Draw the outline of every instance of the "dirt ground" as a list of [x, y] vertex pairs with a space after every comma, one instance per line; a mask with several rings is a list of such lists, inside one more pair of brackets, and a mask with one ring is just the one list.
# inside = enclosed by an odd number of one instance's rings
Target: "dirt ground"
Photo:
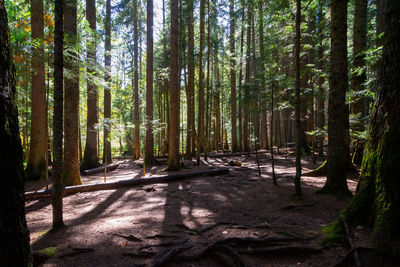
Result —
[[[175, 248], [184, 248], [177, 261], [171, 261], [167, 266], [221, 266], [228, 263], [221, 261], [224, 257], [215, 253], [203, 253], [199, 258], [192, 257], [217, 241], [231, 237], [263, 239], [274, 238], [287, 238], [288, 242], [270, 245], [277, 249], [265, 250], [252, 254], [245, 253], [252, 248], [248, 244], [236, 249], [232, 255], [237, 256], [249, 266], [329, 266], [338, 262], [349, 252], [349, 248], [333, 246], [314, 251], [290, 249], [278, 250], [283, 246], [321, 248], [321, 228], [336, 218], [340, 210], [346, 206], [347, 202], [328, 195], [313, 194], [317, 189], [323, 186], [326, 178], [302, 177], [303, 200], [297, 200], [293, 198], [294, 189], [293, 182], [295, 172], [294, 157], [276, 156], [275, 168], [278, 186], [272, 185], [270, 156], [266, 154], [259, 154], [262, 175], [258, 177], [258, 173], [255, 155], [217, 158], [212, 158], [198, 166], [186, 167], [182, 172], [220, 167], [229, 167], [229, 174], [219, 176], [191, 178], [177, 182], [148, 185], [130, 188], [75, 194], [64, 198], [64, 218], [66, 226], [58, 231], [48, 231], [51, 227], [52, 209], [50, 199], [26, 202], [26, 215], [33, 249], [37, 250], [55, 246], [59, 249], [55, 256], [49, 259], [43, 266], [152, 266], [165, 252]], [[129, 160], [119, 160], [120, 167], [108, 174], [107, 181], [136, 178], [142, 177], [143, 170], [139, 165]], [[317, 164], [312, 164], [310, 157], [302, 160], [303, 172], [314, 169], [322, 162], [323, 158], [318, 158]], [[103, 182], [103, 173], [81, 177], [84, 183]], [[355, 235], [356, 245], [363, 245], [363, 235], [368, 234], [366, 229], [359, 227]], [[27, 182], [26, 191], [36, 190], [44, 187], [44, 182]], [[152, 168], [146, 176], [163, 174], [164, 164]], [[348, 183], [350, 189], [354, 192], [357, 182], [349, 178]], [[243, 166], [229, 166], [229, 160], [241, 161]]]

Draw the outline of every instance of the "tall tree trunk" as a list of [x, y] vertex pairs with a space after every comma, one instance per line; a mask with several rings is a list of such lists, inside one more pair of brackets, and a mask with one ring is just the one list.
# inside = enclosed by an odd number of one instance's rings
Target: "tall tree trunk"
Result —
[[111, 163], [111, 142], [110, 138], [111, 138], [110, 134], [111, 130], [111, 0], [107, 0], [106, 3], [105, 33], [105, 81], [106, 85], [104, 89], [104, 118], [105, 122], [104, 131], [103, 161], [103, 163], [107, 163], [107, 164]]
[[[97, 100], [98, 98], [97, 87], [94, 81], [94, 77], [89, 77], [87, 80], [87, 129], [86, 142], [83, 163], [82, 165], [83, 169], [89, 169], [94, 168], [99, 166], [99, 160], [97, 156], [97, 132], [96, 125], [98, 122]], [[87, 72], [91, 74], [95, 73], [96, 67], [96, 40], [97, 36], [96, 27], [96, 4], [95, 0], [86, 0], [86, 18], [89, 24], [90, 29], [90, 33], [87, 48], [87, 65], [88, 63]]]
[[0, 0], [0, 41], [1, 45], [0, 50], [0, 141], [0, 165], [1, 181], [0, 200], [2, 204], [0, 210], [0, 236], [1, 240], [0, 251], [0, 261], [3, 266], [32, 266], [32, 260], [29, 239], [29, 231], [26, 224], [25, 214], [24, 185], [23, 154], [19, 132], [18, 117], [18, 112], [16, 104], [16, 83], [15, 68], [12, 61], [10, 38], [6, 9], [3, 0]]
[[152, 127], [153, 119], [153, 0], [147, 0], [147, 45], [146, 68], [146, 128], [145, 151], [145, 159], [146, 165], [154, 165], [154, 149], [153, 126]]
[[[323, 37], [324, 39], [323, 31], [325, 20], [323, 12], [323, 7], [325, 3], [325, 0], [320, 0], [319, 4], [318, 15], [318, 69], [320, 73], [318, 80], [318, 98], [317, 105], [318, 111], [317, 115], [318, 119], [318, 127], [320, 131], [324, 128], [325, 120], [325, 112], [324, 114], [325, 106], [325, 94], [323, 86], [324, 81], [324, 77], [322, 76], [324, 63], [323, 58], [324, 51], [323, 50]], [[323, 155], [324, 134], [320, 134], [318, 137], [319, 145], [319, 155]]]
[[243, 152], [243, 118], [242, 120], [243, 99], [242, 94], [243, 90], [242, 86], [243, 74], [243, 61], [242, 57], [243, 57], [244, 36], [244, 32], [245, 12], [244, 5], [242, 5], [242, 13], [241, 34], [240, 55], [239, 77], [239, 95], [238, 99], [239, 109], [238, 113], [239, 123], [238, 122], [239, 130], [239, 150]]
[[320, 191], [322, 193], [330, 193], [341, 196], [350, 194], [347, 183], [346, 175], [347, 163], [346, 150], [346, 146], [344, 141], [346, 138], [346, 113], [345, 95], [348, 87], [347, 54], [347, 0], [332, 0], [330, 5], [331, 7], [331, 58], [329, 84], [328, 129], [328, 137], [329, 141], [328, 146], [327, 169], [327, 179], [325, 185]]
[[193, 13], [194, 11], [193, 0], [189, 0], [188, 3], [188, 15], [189, 13], [188, 20], [188, 96], [187, 111], [188, 109], [187, 118], [188, 123], [187, 126], [187, 145], [186, 147], [188, 155], [192, 156], [195, 151], [194, 149], [195, 139], [194, 137], [195, 133], [194, 125], [195, 127], [194, 114], [195, 107], [194, 94], [194, 86], [195, 88], [194, 81], [195, 77], [194, 62], [194, 20]]
[[295, 99], [296, 133], [296, 173], [294, 181], [295, 185], [295, 189], [296, 195], [302, 195], [300, 177], [301, 179], [301, 141], [300, 143], [302, 133], [300, 117], [300, 46], [300, 41], [301, 35], [300, 31], [301, 11], [301, 0], [296, 0], [296, 23], [295, 28], [296, 32], [295, 41]]
[[[263, 25], [264, 15], [263, 8], [264, 2], [263, 0], [259, 0], [259, 8], [258, 6], [259, 12], [259, 39], [260, 61], [260, 73], [259, 71], [261, 86], [261, 90], [260, 92], [262, 96], [266, 95], [265, 78], [265, 70], [264, 63], [265, 65], [264, 42], [264, 37], [263, 33], [264, 29]], [[266, 105], [262, 105], [260, 113], [261, 117], [261, 148], [263, 149], [267, 149], [268, 147], [268, 141], [267, 118]]]
[[383, 46], [382, 67], [380, 73], [371, 123], [359, 180], [356, 194], [345, 213], [349, 220], [373, 225], [372, 246], [392, 248], [389, 243], [399, 237], [398, 226], [400, 222], [400, 199], [399, 195], [400, 187], [400, 171], [399, 167], [400, 163], [399, 145], [400, 141], [400, 81], [397, 76], [400, 65], [400, 7], [397, 0], [388, 0], [384, 19], [385, 31]]
[[64, 77], [65, 98], [64, 99], [64, 111], [65, 113], [64, 120], [64, 185], [69, 186], [83, 184], [80, 177], [79, 154], [79, 66], [76, 60], [77, 55], [75, 51], [77, 43], [77, 0], [66, 0], [64, 8], [64, 30], [67, 47], [70, 51], [66, 56], [64, 63], [65, 68], [69, 73], [70, 75]]
[[62, 191], [63, 185], [62, 181], [63, 157], [62, 153], [63, 151], [63, 76], [63, 49], [64, 45], [63, 41], [64, 37], [63, 30], [63, 11], [64, 5], [63, 0], [55, 0], [55, 16], [54, 51], [54, 103], [53, 126], [53, 165], [52, 169], [53, 183], [53, 187], [52, 206], [53, 210], [52, 215], [52, 226], [54, 229], [63, 225], [63, 212]]
[[[244, 127], [243, 137], [244, 151], [248, 152], [250, 151], [249, 136], [249, 99], [250, 95], [249, 91], [250, 81], [250, 58], [251, 36], [251, 28], [249, 24], [247, 27], [247, 34], [246, 41], [247, 39], [246, 46], [247, 44], [246, 55], [245, 77], [244, 92], [244, 114], [243, 129]], [[248, 7], [247, 14], [248, 12], [248, 16], [247, 18], [249, 23], [251, 20], [251, 7]]]
[[204, 106], [204, 80], [203, 61], [204, 39], [204, 28], [205, 6], [205, 0], [200, 0], [200, 36], [199, 59], [199, 76], [198, 99], [198, 141], [200, 147], [199, 152], [202, 151], [206, 154], [204, 143]]
[[[134, 155], [133, 159], [138, 159], [140, 156], [140, 109], [139, 96], [139, 92], [138, 79], [139, 81], [138, 72], [138, 13], [134, 12], [133, 16], [134, 30]], [[133, 9], [137, 11], [137, 1], [139, 0], [134, 0], [133, 5]]]
[[171, 25], [170, 42], [171, 46], [170, 69], [170, 87], [169, 124], [169, 137], [168, 170], [175, 170], [179, 168], [179, 127], [180, 123], [179, 112], [179, 91], [180, 87], [179, 82], [178, 64], [179, 58], [179, 51], [178, 36], [179, 32], [178, 27], [178, 10], [179, 12], [178, 4], [178, 0], [171, 0]]
[[44, 33], [43, 10], [43, 0], [31, 0], [31, 22], [32, 38], [35, 42], [32, 48], [32, 60], [31, 64], [32, 70], [31, 119], [31, 137], [29, 158], [26, 173], [26, 179], [36, 179], [45, 178], [46, 167], [47, 131], [46, 117], [47, 119], [46, 100], [45, 73], [44, 64], [45, 66], [44, 52]]
[[[365, 67], [364, 52], [366, 49], [367, 18], [367, 0], [355, 0], [354, 28], [353, 29], [353, 69], [361, 69]], [[367, 72], [363, 71], [359, 74], [357, 70], [355, 70], [352, 76], [352, 87], [353, 91], [358, 92], [364, 90], [365, 87], [364, 84], [366, 80], [366, 73]], [[351, 106], [351, 113], [355, 114], [359, 114], [363, 115], [364, 107], [364, 97], [359, 97], [354, 100]], [[355, 124], [354, 130], [363, 131], [364, 127], [363, 123], [360, 122]]]
[[236, 111], [236, 73], [235, 68], [236, 70], [235, 37], [235, 19], [234, 0], [230, 0], [230, 57], [231, 55], [230, 64], [230, 75], [231, 97], [231, 121], [232, 129], [231, 133], [232, 139], [232, 151], [234, 152], [238, 151], [237, 140], [237, 134]]

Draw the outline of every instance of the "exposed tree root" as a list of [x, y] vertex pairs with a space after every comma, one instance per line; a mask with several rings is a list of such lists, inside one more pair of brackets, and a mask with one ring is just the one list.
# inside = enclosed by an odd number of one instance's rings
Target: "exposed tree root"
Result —
[[125, 239], [129, 241], [135, 242], [139, 242], [143, 241], [141, 239], [136, 237], [132, 235], [128, 235], [128, 236], [117, 234], [113, 234], [115, 235]]
[[287, 246], [281, 246], [262, 248], [249, 248], [238, 250], [239, 253], [244, 254], [261, 254], [265, 255], [265, 254], [274, 252], [275, 253], [296, 253], [303, 254], [307, 253], [309, 254], [314, 253], [318, 253], [322, 252], [322, 248], [317, 248], [309, 246], [303, 246], [289, 245]]
[[153, 252], [148, 251], [145, 251], [141, 252], [135, 253], [125, 252], [120, 254], [123, 256], [124, 256], [136, 258], [148, 258], [153, 256], [156, 254]]
[[354, 259], [357, 267], [359, 267], [361, 266], [361, 262], [359, 254], [357, 250], [358, 249], [354, 247], [354, 244], [351, 232], [346, 220], [346, 218], [344, 218], [343, 223], [345, 230], [347, 239], [350, 247], [353, 251]]
[[315, 203], [304, 203], [306, 204], [293, 205], [289, 205], [282, 208], [282, 210], [290, 210], [298, 208], [308, 207], [312, 207], [315, 206]]
[[61, 258], [73, 256], [82, 254], [86, 253], [90, 253], [95, 251], [95, 249], [91, 248], [73, 248], [73, 251], [59, 256]]
[[192, 248], [193, 245], [189, 244], [186, 244], [186, 240], [184, 243], [177, 246], [171, 249], [166, 251], [159, 256], [152, 265], [153, 267], [162, 266], [165, 264], [177, 255], [182, 252], [191, 248]]

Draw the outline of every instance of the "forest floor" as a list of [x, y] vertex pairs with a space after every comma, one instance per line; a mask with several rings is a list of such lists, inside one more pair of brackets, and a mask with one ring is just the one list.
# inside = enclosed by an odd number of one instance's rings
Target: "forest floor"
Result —
[[[50, 199], [38, 200], [26, 202], [26, 216], [30, 234], [32, 248], [37, 250], [49, 247], [58, 247], [58, 252], [46, 262], [44, 266], [150, 266], [157, 262], [159, 263], [173, 253], [179, 251], [178, 259], [170, 262], [167, 266], [213, 266], [234, 265], [236, 261], [243, 261], [249, 266], [328, 266], [338, 262], [350, 251], [348, 247], [332, 246], [321, 248], [321, 228], [336, 219], [339, 211], [347, 205], [348, 200], [341, 200], [329, 195], [313, 194], [317, 189], [323, 186], [326, 177], [302, 177], [302, 186], [304, 197], [300, 200], [293, 197], [294, 190], [293, 179], [295, 172], [294, 157], [276, 156], [275, 168], [278, 186], [274, 186], [271, 176], [271, 163], [269, 154], [259, 154], [262, 176], [258, 176], [255, 154], [232, 157], [212, 158], [198, 166], [193, 166], [180, 171], [182, 172], [228, 166], [230, 173], [226, 175], [206, 177], [196, 177], [175, 182], [146, 185], [130, 188], [82, 193], [64, 197], [64, 219], [66, 226], [56, 231], [47, 231], [51, 228], [52, 212]], [[129, 160], [119, 160], [120, 167], [108, 174], [107, 181], [142, 177], [143, 170], [140, 165]], [[364, 246], [368, 230], [358, 226], [354, 237], [357, 246]], [[302, 160], [303, 172], [314, 169], [322, 163], [323, 158], [317, 158], [317, 164], [312, 164], [310, 156]], [[82, 177], [83, 183], [103, 182], [103, 173]], [[44, 187], [44, 182], [27, 182], [26, 191], [36, 190]], [[152, 168], [146, 176], [164, 174], [165, 165], [159, 165]], [[348, 180], [349, 188], [354, 192], [357, 182], [353, 178]], [[243, 166], [229, 166], [229, 160], [241, 161]], [[223, 240], [231, 237], [240, 237], [240, 240]], [[160, 257], [173, 248], [172, 253]]]

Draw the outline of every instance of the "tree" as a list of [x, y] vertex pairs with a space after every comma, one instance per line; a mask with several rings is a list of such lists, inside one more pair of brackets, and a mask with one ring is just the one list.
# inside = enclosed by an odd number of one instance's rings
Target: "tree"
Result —
[[300, 141], [302, 133], [301, 127], [300, 114], [300, 49], [301, 35], [300, 31], [301, 11], [301, 0], [296, 0], [296, 20], [295, 29], [296, 33], [295, 38], [295, 113], [296, 119], [295, 117], [296, 123], [296, 173], [294, 181], [295, 185], [295, 191], [298, 196], [302, 195], [300, 177], [301, 179], [301, 145]]
[[[324, 54], [323, 45], [323, 30], [325, 18], [323, 12], [323, 7], [325, 3], [325, 0], [319, 0], [318, 19], [318, 71], [319, 69], [318, 87], [317, 116], [318, 120], [317, 124], [319, 129], [322, 130], [324, 126], [325, 122], [325, 116], [324, 112], [325, 106], [325, 97], [323, 85], [324, 81], [323, 72], [323, 52]], [[318, 136], [319, 146], [319, 155], [323, 155], [323, 149], [324, 135], [322, 134]]]
[[90, 77], [91, 75], [95, 76], [96, 56], [96, 40], [97, 36], [96, 31], [96, 4], [95, 0], [86, 0], [86, 18], [89, 24], [90, 31], [87, 49], [87, 65], [88, 63], [87, 72], [88, 77], [87, 82], [87, 128], [86, 143], [83, 162], [82, 166], [84, 170], [94, 168], [99, 166], [99, 160], [97, 156], [97, 133], [96, 124], [98, 123], [97, 98], [98, 98], [97, 87], [93, 80], [95, 77]]
[[53, 127], [53, 169], [52, 167], [53, 175], [53, 195], [52, 199], [53, 215], [52, 223], [54, 229], [63, 225], [63, 213], [62, 190], [63, 185], [62, 183], [63, 147], [63, 63], [63, 36], [64, 38], [63, 29], [63, 7], [64, 5], [63, 0], [55, 0], [55, 20], [54, 55], [54, 104]]
[[45, 177], [46, 167], [47, 145], [47, 127], [46, 118], [47, 120], [46, 101], [45, 72], [44, 67], [44, 33], [43, 10], [43, 0], [31, 0], [31, 13], [32, 47], [32, 59], [31, 63], [32, 69], [32, 92], [31, 97], [32, 101], [31, 110], [31, 137], [29, 157], [26, 173], [27, 179], [34, 179], [36, 180]]
[[67, 52], [64, 61], [64, 66], [67, 73], [64, 78], [64, 86], [65, 90], [64, 101], [64, 110], [65, 114], [64, 119], [64, 176], [65, 174], [64, 183], [66, 186], [71, 185], [76, 185], [83, 184], [80, 177], [79, 158], [79, 78], [79, 65], [77, 61], [77, 55], [76, 51], [77, 41], [77, 0], [66, 0], [64, 8], [64, 28]]
[[[134, 126], [135, 124], [134, 131], [134, 159], [138, 159], [140, 156], [140, 112], [139, 105], [140, 107], [139, 98], [139, 88], [138, 84], [139, 80], [138, 71], [138, 13], [134, 12], [133, 16], [134, 32]], [[137, 11], [137, 0], [133, 0], [133, 10]]]
[[16, 84], [15, 69], [12, 60], [10, 38], [7, 15], [3, 0], [0, 0], [0, 41], [1, 45], [0, 50], [0, 141], [0, 168], [1, 176], [0, 199], [2, 204], [0, 210], [0, 236], [1, 240], [0, 251], [0, 262], [5, 266], [32, 266], [32, 260], [29, 239], [29, 232], [27, 228], [25, 216], [24, 197], [24, 176], [21, 141], [19, 136], [18, 113], [16, 102]]
[[154, 165], [154, 151], [153, 128], [153, 72], [153, 0], [147, 0], [147, 45], [146, 68], [146, 128], [145, 151], [145, 165]]
[[189, 0], [188, 3], [188, 86], [187, 99], [188, 99], [187, 103], [188, 107], [187, 118], [188, 123], [187, 124], [187, 143], [186, 150], [188, 155], [193, 155], [195, 152], [195, 146], [194, 148], [195, 140], [194, 136], [195, 134], [195, 103], [194, 94], [195, 80], [194, 57], [194, 18], [193, 14], [194, 10], [194, 5], [193, 0]]
[[230, 0], [230, 57], [231, 55], [230, 64], [230, 71], [231, 101], [231, 118], [232, 130], [231, 134], [232, 138], [232, 151], [234, 152], [238, 151], [237, 140], [237, 136], [236, 113], [236, 73], [235, 68], [236, 70], [235, 49], [235, 19], [234, 0]]
[[169, 121], [169, 142], [168, 165], [168, 170], [175, 170], [179, 168], [179, 124], [180, 126], [179, 117], [179, 91], [180, 91], [178, 67], [179, 55], [178, 32], [178, 0], [171, 0], [171, 24], [170, 43], [171, 47], [170, 64], [170, 90]]
[[[204, 146], [205, 142], [204, 137], [204, 80], [203, 61], [204, 39], [204, 28], [205, 6], [205, 0], [200, 0], [200, 31], [199, 64], [199, 75], [198, 98], [198, 133], [197, 131], [198, 137], [198, 145], [199, 143], [198, 154], [202, 151], [206, 154], [205, 148]], [[171, 117], [171, 112], [170, 115]]]
[[[367, 0], [355, 0], [354, 28], [353, 29], [353, 65], [352, 86], [353, 91], [358, 92], [364, 90], [365, 87], [364, 84], [366, 80], [366, 72], [362, 69], [365, 67], [364, 52], [366, 49], [367, 18]], [[354, 115], [359, 113], [363, 114], [364, 110], [364, 98], [358, 96], [358, 99], [355, 99], [351, 106], [352, 112]], [[363, 128], [363, 123], [357, 123], [355, 126], [355, 130], [362, 131], [364, 127]]]
[[385, 6], [383, 52], [381, 69], [379, 77], [375, 103], [364, 156], [356, 195], [351, 202], [345, 212], [347, 218], [351, 221], [373, 225], [373, 233], [371, 242], [372, 246], [382, 247], [394, 239], [399, 237], [398, 226], [400, 222], [400, 200], [399, 196], [400, 186], [400, 156], [398, 152], [400, 141], [400, 81], [397, 76], [400, 65], [400, 7], [397, 0], [388, 0]]
[[104, 126], [104, 136], [103, 159], [103, 163], [111, 163], [111, 143], [110, 139], [111, 119], [111, 0], [106, 0], [106, 8], [105, 31], [105, 81], [106, 85], [104, 89], [104, 117], [105, 121]]
[[331, 58], [329, 82], [328, 131], [328, 137], [329, 141], [328, 145], [327, 168], [327, 179], [325, 185], [319, 192], [322, 193], [331, 193], [340, 196], [350, 195], [346, 179], [347, 161], [345, 143], [346, 133], [345, 118], [347, 114], [346, 110], [345, 97], [348, 85], [347, 56], [347, 0], [332, 0], [330, 4], [331, 10], [331, 23], [330, 27], [331, 33]]

